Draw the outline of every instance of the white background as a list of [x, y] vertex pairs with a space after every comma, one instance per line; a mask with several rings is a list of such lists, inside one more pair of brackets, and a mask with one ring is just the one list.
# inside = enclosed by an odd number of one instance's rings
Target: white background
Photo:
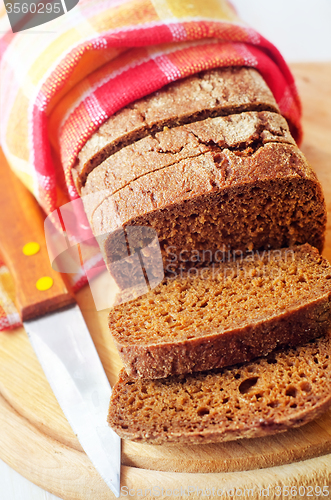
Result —
[[331, 61], [331, 0], [232, 0], [232, 4], [236, 7], [240, 17], [264, 36], [277, 47], [288, 62], [313, 61]]
[[[311, 61], [331, 61], [331, 0], [232, 0], [241, 18], [276, 45], [288, 62]], [[54, 500], [58, 497], [44, 491], [32, 484], [0, 461], [0, 500]]]

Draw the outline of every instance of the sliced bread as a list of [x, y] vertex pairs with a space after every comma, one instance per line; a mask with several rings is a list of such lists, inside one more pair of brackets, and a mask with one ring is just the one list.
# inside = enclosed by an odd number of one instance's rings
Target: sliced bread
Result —
[[108, 422], [121, 438], [153, 444], [199, 444], [265, 436], [300, 426], [316, 418], [328, 409], [331, 403], [331, 341], [328, 335], [301, 346], [271, 353], [267, 358], [260, 358], [241, 366], [235, 366], [218, 371], [168, 378], [160, 380], [132, 379], [122, 370], [118, 381], [114, 386], [109, 409]]
[[[123, 228], [146, 226], [152, 227], [158, 237], [165, 269], [167, 268], [169, 248], [178, 256], [182, 252], [201, 252], [208, 249], [213, 255], [224, 246], [233, 250], [248, 250], [266, 248], [278, 248], [307, 242], [320, 250], [323, 246], [326, 221], [326, 209], [321, 186], [304, 156], [295, 145], [270, 142], [243, 157], [235, 151], [216, 147], [211, 151], [192, 158], [188, 158], [161, 170], [149, 173], [131, 182], [111, 196], [105, 198], [102, 192], [86, 196], [100, 196], [101, 203], [93, 210], [89, 220], [94, 234], [98, 239], [101, 251], [111, 273], [113, 261], [126, 257], [118, 248], [122, 241]], [[131, 250], [140, 251], [145, 244], [137, 229], [136, 240], [130, 243]], [[178, 268], [182, 263], [177, 259], [173, 266]]]
[[[306, 244], [302, 246], [245, 255], [236, 252], [230, 261], [219, 262], [218, 266], [195, 268], [193, 259], [189, 271], [172, 279], [168, 279], [141, 297], [114, 307], [109, 313], [109, 328], [129, 377], [158, 378], [213, 369], [247, 361], [261, 355], [266, 355], [280, 345], [297, 345], [325, 334], [331, 326], [331, 266], [315, 249]], [[229, 256], [218, 252], [218, 260]], [[208, 251], [205, 255], [208, 264], [210, 256]], [[185, 259], [190, 259], [189, 254], [185, 254]]]
[[257, 110], [267, 110], [278, 112], [278, 107], [272, 94], [262, 77], [255, 69], [242, 67], [232, 67], [228, 68], [219, 68], [179, 80], [164, 87], [159, 91], [143, 98], [124, 108], [109, 118], [87, 142], [79, 153], [76, 164], [72, 171], [78, 191], [84, 185], [88, 174], [109, 156], [124, 147], [152, 133], [162, 130], [165, 125], [170, 127], [203, 119], [210, 116], [226, 115], [243, 111]]

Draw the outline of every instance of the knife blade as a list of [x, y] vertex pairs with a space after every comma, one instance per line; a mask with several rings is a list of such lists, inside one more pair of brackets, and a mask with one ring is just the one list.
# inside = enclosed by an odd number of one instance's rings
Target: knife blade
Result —
[[[16, 304], [31, 343], [50, 385], [68, 421], [86, 453], [94, 466], [117, 498], [120, 493], [121, 440], [107, 424], [107, 413], [111, 390], [110, 385], [81, 312], [61, 275], [52, 269], [47, 252], [44, 231], [44, 214], [33, 196], [11, 171], [3, 154], [0, 149], [0, 251], [13, 277], [16, 288]], [[30, 251], [26, 252], [25, 248], [36, 248], [35, 253]]]

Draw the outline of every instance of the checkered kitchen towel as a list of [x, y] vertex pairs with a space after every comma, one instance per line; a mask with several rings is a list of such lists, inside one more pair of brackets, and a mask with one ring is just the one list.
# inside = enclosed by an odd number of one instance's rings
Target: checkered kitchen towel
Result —
[[[300, 103], [292, 75], [278, 50], [263, 37], [240, 21], [230, 3], [226, 0], [81, 0], [72, 11], [38, 28], [12, 34], [4, 8], [0, 15], [0, 127], [1, 146], [12, 168], [34, 194], [46, 212], [50, 213], [63, 204], [78, 197], [70, 171], [77, 154], [88, 139], [107, 118], [124, 106], [160, 88], [170, 82], [209, 68], [236, 65], [253, 67], [260, 71], [273, 93], [281, 111], [288, 121], [293, 135], [300, 144], [301, 137]], [[81, 274], [71, 277], [76, 289], [86, 282]], [[7, 305], [1, 318], [13, 318], [12, 309]], [[6, 294], [2, 291], [0, 295], [0, 304]], [[5, 321], [0, 321], [0, 329], [7, 325]]]

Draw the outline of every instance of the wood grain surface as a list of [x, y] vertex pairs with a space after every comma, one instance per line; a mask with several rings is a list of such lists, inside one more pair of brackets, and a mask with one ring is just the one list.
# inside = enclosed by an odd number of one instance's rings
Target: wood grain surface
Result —
[[[222, 444], [198, 446], [155, 446], [126, 442], [122, 444], [122, 475], [123, 499], [128, 488], [132, 489], [132, 497], [139, 496], [139, 489], [152, 489], [147, 498], [173, 497], [178, 496], [177, 490], [191, 488], [188, 498], [192, 499], [201, 496], [197, 489], [216, 489], [231, 490], [220, 498], [232, 498], [231, 488], [253, 489], [254, 495], [249, 498], [261, 498], [260, 488], [269, 488], [268, 498], [286, 498], [286, 493], [279, 495], [279, 487], [288, 486], [297, 487], [302, 486], [300, 498], [310, 498], [308, 486], [329, 486], [331, 491], [331, 411], [319, 419], [301, 428], [266, 438], [243, 440]], [[30, 345], [25, 331], [21, 328], [13, 331], [0, 333], [0, 457], [13, 468], [36, 484], [65, 500], [106, 500], [115, 498], [93, 467], [81, 447], [59, 407]], [[327, 202], [328, 218], [328, 229], [324, 255], [331, 261], [331, 93], [329, 85], [331, 77], [331, 64], [297, 64], [292, 66], [303, 102], [305, 138], [301, 148], [314, 168], [323, 186]], [[96, 313], [89, 288], [85, 288], [76, 296], [112, 386], [122, 365], [107, 329], [107, 310]]]

